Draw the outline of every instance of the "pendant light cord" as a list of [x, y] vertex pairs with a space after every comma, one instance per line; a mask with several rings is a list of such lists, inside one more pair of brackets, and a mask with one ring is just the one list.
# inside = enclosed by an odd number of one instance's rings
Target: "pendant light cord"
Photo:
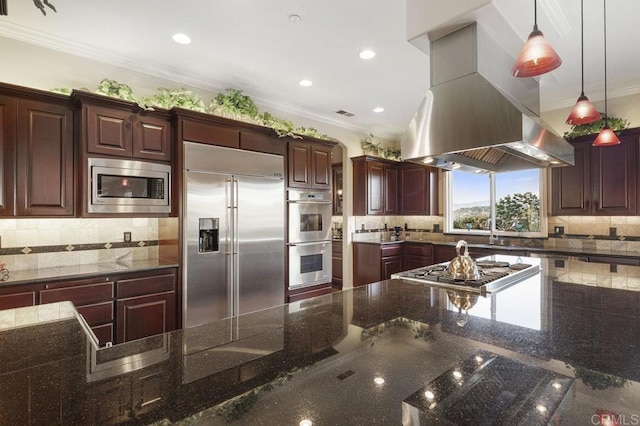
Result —
[[607, 96], [607, 40], [606, 42], [607, 36], [607, 30], [606, 7], [606, 0], [603, 0], [604, 8], [603, 14], [604, 18], [604, 67], [605, 89], [605, 126], [608, 126], [608, 114], [607, 103], [608, 105]]
[[534, 0], [534, 31], [538, 31], [537, 22], [537, 0]]
[[583, 7], [584, 0], [581, 0], [581, 96], [584, 96], [584, 18]]

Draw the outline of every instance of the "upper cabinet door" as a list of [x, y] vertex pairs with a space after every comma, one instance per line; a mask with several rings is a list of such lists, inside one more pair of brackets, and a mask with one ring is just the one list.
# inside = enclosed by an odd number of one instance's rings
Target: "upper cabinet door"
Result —
[[638, 171], [640, 134], [635, 130], [620, 133], [621, 144], [607, 147], [593, 147], [592, 143], [595, 136], [591, 135], [572, 143], [575, 149], [575, 165], [552, 169], [551, 215], [637, 215], [638, 185]]
[[332, 173], [331, 164], [332, 166], [331, 157], [331, 147], [318, 146], [312, 145], [312, 174], [313, 178], [312, 185], [313, 189], [331, 189], [331, 181]]
[[100, 107], [92, 105], [87, 105], [84, 110], [86, 123], [86, 129], [87, 151], [91, 153], [122, 157], [131, 157], [133, 153], [132, 134], [132, 116], [131, 112], [109, 108]]
[[14, 170], [15, 161], [14, 156], [16, 133], [16, 114], [17, 102], [16, 98], [0, 96], [0, 165], [2, 169], [0, 172], [0, 216], [12, 216], [15, 214], [14, 205], [14, 192], [13, 190], [15, 181]]
[[637, 135], [621, 136], [621, 144], [608, 147], [592, 147], [591, 167], [593, 175], [593, 209], [596, 214], [609, 215], [635, 215], [637, 200], [637, 183], [638, 145], [639, 139]]
[[591, 181], [591, 141], [584, 141], [582, 142], [573, 143], [574, 148], [575, 162], [575, 166], [557, 167], [552, 169], [552, 215], [585, 215], [590, 213], [591, 209], [592, 188]]
[[73, 109], [60, 105], [28, 100], [19, 100], [17, 111], [16, 185], [16, 212], [18, 216], [70, 216], [74, 215]]
[[162, 161], [171, 161], [171, 150], [170, 137], [171, 129], [170, 122], [162, 118], [142, 115], [136, 115], [133, 120], [133, 156], [137, 158]]
[[366, 164], [366, 168], [367, 174], [366, 179], [367, 193], [367, 215], [385, 215], [385, 167], [383, 163], [372, 161]]
[[391, 166], [385, 166], [384, 171], [384, 215], [392, 215], [399, 214], [399, 196], [398, 192], [399, 178], [399, 169], [395, 165]]
[[289, 141], [288, 156], [288, 186], [298, 188], [311, 188], [311, 146], [305, 143]]
[[294, 188], [298, 188], [328, 190], [331, 189], [331, 147], [316, 144], [302, 141], [289, 141], [288, 148], [288, 186]]

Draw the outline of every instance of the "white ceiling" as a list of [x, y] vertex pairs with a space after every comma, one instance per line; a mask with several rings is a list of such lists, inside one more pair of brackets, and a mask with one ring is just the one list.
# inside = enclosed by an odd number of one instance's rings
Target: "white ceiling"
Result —
[[[241, 89], [262, 105], [384, 137], [397, 137], [402, 134], [429, 86], [429, 57], [406, 41], [406, 0], [253, 0], [189, 0], [181, 3], [155, 0], [110, 0], [106, 2], [71, 0], [50, 0], [59, 10], [44, 17], [30, 0], [7, 0], [9, 15], [0, 18], [0, 35], [133, 69], [176, 81], [176, 87], [186, 84], [217, 92], [229, 86]], [[541, 79], [541, 106], [544, 111], [572, 105], [580, 92], [580, 0], [540, 0], [538, 4], [538, 25], [563, 59], [563, 66]], [[636, 44], [640, 39], [640, 26], [635, 22], [640, 14], [640, 2], [636, 0], [609, 0], [608, 5], [608, 69], [609, 97], [640, 92], [640, 51]], [[594, 101], [604, 99], [602, 0], [585, 0], [585, 93]], [[511, 32], [501, 43], [515, 56], [533, 26], [533, 0], [494, 0], [489, 7], [504, 18]], [[177, 32], [187, 33], [194, 40], [189, 46], [177, 45], [170, 37]], [[376, 57], [366, 62], [357, 56], [365, 48], [375, 50]], [[305, 88], [297, 84], [302, 79], [312, 79], [313, 86]], [[349, 118], [335, 114], [340, 109], [355, 113]], [[293, 14], [300, 15], [300, 21], [292, 22], [288, 17]], [[373, 107], [385, 107], [384, 113], [373, 113]], [[481, 12], [476, 19], [482, 24]]]

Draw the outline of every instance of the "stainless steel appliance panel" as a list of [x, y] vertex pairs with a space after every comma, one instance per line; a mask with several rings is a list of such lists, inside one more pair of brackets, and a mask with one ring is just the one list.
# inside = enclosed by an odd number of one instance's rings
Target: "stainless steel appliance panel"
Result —
[[238, 278], [236, 313], [242, 314], [278, 305], [284, 303], [284, 264], [285, 252], [284, 227], [285, 223], [284, 190], [284, 182], [280, 180], [246, 176], [237, 176], [237, 269], [236, 274]]
[[170, 189], [171, 169], [169, 165], [146, 162], [128, 160], [96, 158], [89, 158], [87, 162], [88, 172], [87, 198], [88, 202], [87, 211], [91, 213], [170, 213], [171, 209], [170, 200]]
[[289, 242], [306, 242], [331, 240], [331, 217], [332, 211], [331, 202], [323, 202], [289, 201]]
[[331, 281], [331, 257], [332, 252], [331, 245], [331, 241], [319, 241], [321, 242], [301, 243], [289, 243], [289, 288], [293, 289], [317, 284], [326, 283]]
[[[233, 249], [231, 242], [231, 180], [229, 176], [198, 172], [186, 172], [185, 177], [185, 205], [187, 213], [184, 219], [184, 235], [186, 252], [184, 266], [186, 279], [184, 283], [185, 315], [184, 327], [191, 327], [231, 316], [232, 312], [232, 304], [231, 261]], [[200, 219], [219, 218], [218, 240], [219, 246], [217, 251], [202, 251], [200, 247]]]
[[184, 326], [189, 327], [278, 305], [284, 303], [285, 278], [284, 274], [285, 218], [284, 164], [283, 157], [186, 142], [184, 146], [185, 155], [184, 252]]

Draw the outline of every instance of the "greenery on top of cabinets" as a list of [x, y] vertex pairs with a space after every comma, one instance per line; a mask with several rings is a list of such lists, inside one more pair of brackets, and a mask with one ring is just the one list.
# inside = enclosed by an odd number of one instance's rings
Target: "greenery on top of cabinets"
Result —
[[616, 132], [625, 129], [629, 127], [629, 122], [625, 119], [607, 116], [603, 113], [600, 113], [601, 119], [589, 124], [577, 125], [571, 126], [571, 131], [565, 132], [563, 136], [567, 139], [574, 139], [581, 136], [599, 133], [605, 123], [605, 119], [611, 129]]
[[117, 82], [117, 81], [104, 78], [99, 84], [95, 92], [102, 95], [117, 98], [135, 103], [143, 109], [152, 109], [145, 104], [143, 100], [140, 100], [135, 96], [131, 87], [126, 84]]
[[[229, 88], [212, 99], [207, 108], [202, 99], [191, 91], [183, 88], [178, 89], [161, 87], [157, 89], [157, 93], [146, 98], [138, 98], [129, 85], [105, 78], [99, 84], [94, 93], [127, 101], [134, 102], [143, 109], [152, 111], [154, 107], [166, 109], [177, 107], [199, 112], [207, 113], [272, 128], [279, 137], [289, 137], [301, 139], [303, 135], [319, 139], [330, 140], [328, 136], [319, 132], [313, 127], [297, 127], [289, 120], [277, 117], [267, 112], [261, 113], [252, 98], [243, 94], [242, 90]], [[67, 95], [73, 93], [71, 89], [61, 87], [50, 90], [54, 92]], [[399, 149], [397, 153], [399, 159]]]
[[209, 108], [209, 112], [217, 115], [221, 112], [223, 113], [228, 112], [234, 115], [245, 116], [253, 120], [257, 118], [259, 113], [258, 108], [254, 101], [247, 95], [242, 95], [242, 90], [231, 88], [227, 88], [224, 93], [219, 93], [211, 102]]
[[170, 109], [176, 107], [187, 109], [200, 112], [207, 112], [206, 107], [202, 99], [191, 91], [183, 88], [178, 89], [166, 88], [158, 88], [158, 93], [144, 99], [144, 103], [152, 107], [157, 107], [166, 109]]
[[361, 141], [361, 147], [365, 155], [371, 155], [376, 156], [387, 159], [397, 161], [401, 161], [401, 150], [393, 147], [385, 147], [378, 143], [374, 143], [372, 139], [374, 136], [373, 134], [369, 134], [365, 139]]

